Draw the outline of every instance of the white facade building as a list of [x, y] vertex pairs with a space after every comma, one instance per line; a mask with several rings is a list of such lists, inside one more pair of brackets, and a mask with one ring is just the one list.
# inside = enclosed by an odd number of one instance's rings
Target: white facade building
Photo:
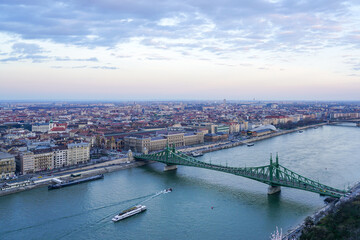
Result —
[[70, 143], [72, 144], [68, 144], [68, 165], [76, 165], [74, 164], [84, 163], [90, 160], [90, 144], [88, 143]]
[[49, 128], [49, 124], [48, 123], [45, 123], [41, 124], [36, 124], [32, 125], [32, 132], [40, 132], [44, 133], [48, 132]]
[[54, 154], [53, 153], [54, 161], [54, 166], [55, 168], [59, 168], [64, 166], [71, 165], [68, 162], [68, 148], [66, 146], [62, 147], [58, 146], [58, 147], [53, 148]]
[[26, 174], [31, 173], [35, 171], [35, 166], [34, 153], [30, 151], [25, 151], [27, 152], [21, 152], [19, 156], [19, 159], [17, 163], [18, 164], [18, 168], [21, 174]]

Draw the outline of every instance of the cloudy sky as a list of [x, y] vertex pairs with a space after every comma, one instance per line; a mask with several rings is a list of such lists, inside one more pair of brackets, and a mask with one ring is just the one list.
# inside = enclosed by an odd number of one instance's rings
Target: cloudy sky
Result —
[[69, 0], [65, 1], [43, 0], [0, 0], [0, 99], [35, 99], [39, 100], [74, 99], [129, 100], [144, 99], [218, 99], [247, 100], [257, 99], [268, 100], [360, 100], [360, 1], [320, 0], [216, 0], [171, 0]]

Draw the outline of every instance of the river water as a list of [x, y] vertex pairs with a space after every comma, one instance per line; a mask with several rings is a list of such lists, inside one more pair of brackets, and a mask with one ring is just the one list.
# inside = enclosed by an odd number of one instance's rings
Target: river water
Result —
[[[181, 166], [175, 171], [164, 172], [161, 162], [145, 166], [106, 174], [104, 179], [52, 191], [48, 191], [46, 187], [6, 196], [0, 198], [0, 239], [208, 239], [269, 239], [271, 233], [278, 227], [285, 231], [301, 222], [304, 218], [323, 206], [323, 198], [317, 194], [284, 187], [279, 195], [267, 196], [267, 185], [238, 176], [209, 170]], [[334, 187], [344, 189], [360, 179], [360, 128], [345, 126], [324, 126], [316, 129], [309, 129], [301, 133], [296, 132], [257, 142], [253, 147], [242, 146], [206, 154], [198, 160], [232, 166], [257, 166], [269, 164], [269, 153], [279, 153], [280, 164], [300, 174]], [[141, 202], [148, 207], [147, 211], [114, 224], [110, 219], [118, 212]], [[160, 191], [170, 187], [175, 190], [171, 193], [154, 195]]]

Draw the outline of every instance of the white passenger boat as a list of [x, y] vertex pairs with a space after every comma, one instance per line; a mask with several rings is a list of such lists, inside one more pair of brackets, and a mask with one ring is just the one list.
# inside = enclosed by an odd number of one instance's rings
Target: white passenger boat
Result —
[[203, 153], [201, 152], [192, 152], [192, 156], [194, 157], [198, 157], [203, 156]]
[[146, 210], [146, 206], [142, 205], [138, 205], [131, 208], [125, 210], [120, 213], [112, 218], [112, 221], [116, 222], [126, 218], [137, 214]]

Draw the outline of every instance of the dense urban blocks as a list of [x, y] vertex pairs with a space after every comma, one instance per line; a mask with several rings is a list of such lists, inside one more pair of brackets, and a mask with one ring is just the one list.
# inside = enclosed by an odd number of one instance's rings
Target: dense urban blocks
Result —
[[[210, 101], [178, 102], [151, 102], [81, 103], [65, 102], [43, 103], [0, 103], [0, 151], [11, 155], [11, 160], [1, 160], [1, 178], [10, 178], [17, 174], [26, 174], [81, 164], [91, 160], [98, 161], [121, 158], [130, 150], [135, 154], [146, 153], [163, 150], [167, 145], [179, 148], [222, 142], [235, 142], [247, 139], [265, 137], [280, 131], [320, 123], [338, 124], [343, 122], [359, 126], [360, 111], [359, 104], [355, 103], [281, 102], [260, 102]], [[14, 161], [17, 165], [14, 171]]]

